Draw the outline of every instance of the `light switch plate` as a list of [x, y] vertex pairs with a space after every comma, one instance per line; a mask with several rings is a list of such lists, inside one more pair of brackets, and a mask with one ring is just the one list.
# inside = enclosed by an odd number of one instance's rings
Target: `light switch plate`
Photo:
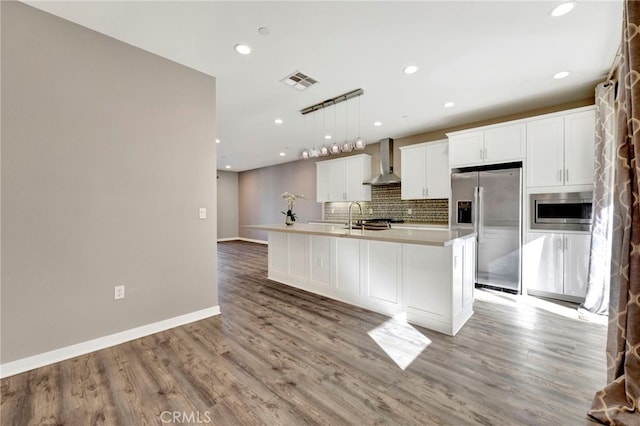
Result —
[[200, 208], [199, 211], [199, 218], [202, 219], [206, 219], [206, 208]]

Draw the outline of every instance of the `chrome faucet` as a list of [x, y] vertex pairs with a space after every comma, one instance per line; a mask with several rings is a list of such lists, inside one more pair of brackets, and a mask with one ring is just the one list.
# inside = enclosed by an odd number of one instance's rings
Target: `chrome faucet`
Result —
[[354, 201], [350, 203], [348, 210], [348, 229], [351, 230], [352, 228], [352, 208], [354, 204], [359, 206], [360, 211], [360, 215], [364, 214], [363, 213], [362, 208], [359, 202], [355, 201]]

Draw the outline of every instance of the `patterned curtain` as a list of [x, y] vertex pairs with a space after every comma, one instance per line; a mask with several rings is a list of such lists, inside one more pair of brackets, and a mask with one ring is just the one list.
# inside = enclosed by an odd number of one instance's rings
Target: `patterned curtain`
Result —
[[593, 220], [589, 266], [588, 287], [584, 302], [578, 310], [605, 316], [608, 312], [609, 303], [611, 264], [611, 235], [613, 215], [612, 211], [614, 178], [615, 146], [614, 132], [615, 128], [615, 101], [616, 81], [600, 83], [596, 88], [595, 94], [596, 112], [595, 135], [594, 191], [593, 200]]
[[615, 166], [613, 216], [609, 319], [607, 343], [607, 385], [595, 395], [589, 415], [604, 423], [614, 425], [640, 425], [640, 196], [639, 192], [640, 180], [640, 2], [628, 0], [624, 3], [623, 36], [621, 46], [621, 60], [618, 71], [619, 84], [616, 141], [616, 162]]

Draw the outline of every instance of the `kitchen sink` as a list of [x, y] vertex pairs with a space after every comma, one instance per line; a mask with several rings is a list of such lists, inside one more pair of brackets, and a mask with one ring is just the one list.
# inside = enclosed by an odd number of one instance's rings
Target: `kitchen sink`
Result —
[[[377, 231], [382, 230], [386, 230], [390, 229], [390, 227], [388, 223], [360, 223], [356, 222], [358, 223], [352, 224], [352, 229], [365, 230], [375, 230]], [[350, 227], [346, 226], [345, 228], [346, 230]]]

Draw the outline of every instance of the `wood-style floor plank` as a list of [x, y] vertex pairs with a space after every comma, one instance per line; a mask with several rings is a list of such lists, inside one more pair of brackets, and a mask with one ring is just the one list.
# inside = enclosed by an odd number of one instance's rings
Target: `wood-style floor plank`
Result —
[[[594, 425], [586, 414], [594, 393], [605, 384], [605, 326], [569, 318], [534, 305], [533, 299], [477, 290], [473, 317], [454, 338], [418, 327], [413, 327], [432, 342], [403, 370], [367, 333], [389, 320], [386, 316], [266, 280], [267, 246], [243, 242], [219, 243], [218, 268], [221, 315], [1, 380], [0, 425], [152, 425], [175, 424], [263, 425]], [[417, 344], [414, 337], [395, 327], [396, 346], [411, 351]], [[173, 411], [183, 416], [174, 421]]]

